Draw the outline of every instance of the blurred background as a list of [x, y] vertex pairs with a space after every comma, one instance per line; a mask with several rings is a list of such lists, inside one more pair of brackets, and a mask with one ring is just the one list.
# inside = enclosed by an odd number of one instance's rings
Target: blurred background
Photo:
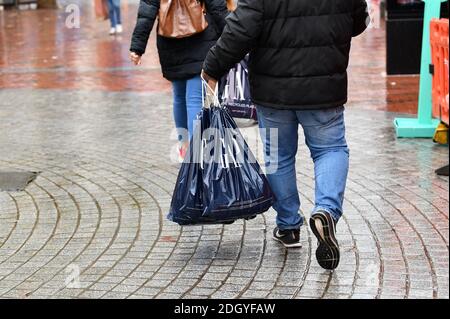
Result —
[[[132, 66], [128, 58], [130, 38], [136, 19], [138, 0], [121, 0], [124, 31], [121, 35], [108, 36], [109, 22], [95, 6], [102, 1], [86, 0], [0, 0], [0, 88], [39, 88], [90, 89], [114, 91], [170, 91], [170, 84], [161, 77], [155, 41], [153, 32], [142, 66], [138, 68]], [[369, 0], [372, 22], [371, 29], [354, 41], [350, 70], [350, 79], [351, 85], [349, 106], [356, 105], [360, 108], [364, 108], [413, 113], [417, 111], [418, 90], [423, 19], [423, 3], [419, 0]], [[70, 28], [74, 4], [79, 12], [79, 27]], [[442, 16], [448, 16], [448, 1], [443, 4]]]

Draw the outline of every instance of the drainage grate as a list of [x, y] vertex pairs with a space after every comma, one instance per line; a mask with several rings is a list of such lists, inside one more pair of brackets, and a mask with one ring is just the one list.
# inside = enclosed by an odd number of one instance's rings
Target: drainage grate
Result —
[[0, 191], [12, 192], [16, 192], [23, 191], [29, 184], [35, 180], [39, 173], [35, 172], [0, 172]]

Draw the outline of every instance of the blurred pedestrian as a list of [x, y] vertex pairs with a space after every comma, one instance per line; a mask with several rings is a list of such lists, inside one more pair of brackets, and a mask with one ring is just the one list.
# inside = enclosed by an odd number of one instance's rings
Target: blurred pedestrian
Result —
[[107, 0], [95, 0], [94, 5], [96, 18], [99, 20], [107, 20], [109, 17], [109, 10]]
[[107, 0], [109, 11], [109, 17], [111, 24], [111, 28], [109, 33], [110, 35], [121, 34], [123, 31], [123, 29], [121, 21], [121, 11], [120, 4], [121, 6], [120, 0]]
[[[209, 50], [216, 42], [220, 36], [225, 25], [225, 18], [228, 12], [225, 0], [204, 0], [200, 1], [192, 0], [140, 0], [137, 22], [132, 37], [130, 51], [130, 58], [135, 65], [140, 65], [142, 56], [146, 50], [147, 43], [155, 22], [159, 16], [157, 43], [158, 51], [163, 74], [165, 78], [172, 82], [173, 88], [173, 108], [175, 123], [178, 134], [179, 145], [178, 149], [180, 160], [184, 159], [189, 143], [190, 137], [192, 137], [194, 121], [202, 106], [202, 81], [200, 77], [203, 62]], [[200, 10], [189, 14], [185, 11], [176, 11], [181, 8], [185, 10]], [[191, 20], [192, 15], [196, 17], [195, 21]], [[200, 5], [204, 6], [205, 13]], [[192, 32], [186, 32], [190, 28]]]
[[[277, 212], [277, 226], [274, 231], [273, 238], [289, 248], [301, 247], [300, 230], [305, 221], [299, 213], [300, 203], [295, 162], [298, 148], [298, 129], [301, 124], [315, 165], [315, 207], [309, 224], [319, 242], [316, 255], [319, 264], [326, 269], [334, 269], [339, 265], [340, 252], [336, 234], [336, 225], [343, 214], [343, 203], [349, 166], [349, 151], [345, 136], [344, 106], [347, 101], [347, 69], [352, 38], [362, 33], [367, 27], [368, 17], [366, 0], [297, 0], [293, 1], [275, 0], [240, 0], [236, 11], [230, 14], [222, 36], [207, 56], [204, 66], [204, 76], [213, 89], [217, 81], [250, 52], [249, 73], [252, 99], [257, 107], [267, 165], [275, 169], [267, 175], [276, 199], [274, 207]], [[278, 131], [278, 141], [269, 140], [268, 129]]]

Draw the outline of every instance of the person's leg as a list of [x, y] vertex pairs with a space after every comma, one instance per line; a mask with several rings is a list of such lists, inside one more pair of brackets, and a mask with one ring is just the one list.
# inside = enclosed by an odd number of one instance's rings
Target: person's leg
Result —
[[[299, 213], [300, 207], [300, 200], [297, 185], [295, 162], [298, 149], [298, 121], [295, 112], [272, 109], [258, 106], [257, 109], [262, 141], [264, 146], [266, 166], [271, 169], [267, 174], [269, 182], [276, 199], [274, 208], [277, 212], [277, 223], [278, 227], [281, 231], [288, 230], [299, 230], [303, 223], [303, 219]], [[271, 136], [271, 129], [273, 132], [277, 131], [278, 137], [276, 141], [272, 141]]]
[[187, 135], [188, 127], [188, 122], [186, 102], [186, 89], [187, 81], [183, 80], [172, 81], [173, 91], [173, 112], [175, 124], [177, 130], [178, 138], [179, 143], [188, 142], [188, 133]]
[[187, 80], [186, 91], [186, 98], [187, 120], [187, 125], [189, 133], [189, 138], [191, 139], [193, 135], [195, 127], [194, 128], [195, 121], [202, 108], [202, 98], [203, 100], [202, 91], [202, 81], [200, 76], [197, 76]]
[[109, 17], [111, 25], [111, 28], [115, 28], [117, 24], [114, 5], [114, 0], [107, 0], [109, 12]]
[[349, 168], [349, 151], [345, 136], [344, 107], [339, 107], [326, 110], [302, 111], [297, 112], [298, 119], [303, 127], [307, 144], [310, 149], [315, 166], [315, 179], [316, 183], [315, 198], [315, 208], [309, 225], [319, 242], [316, 252], [316, 257], [320, 266], [326, 269], [332, 270], [338, 267], [340, 259], [339, 243], [336, 238], [336, 225], [343, 213], [343, 207], [344, 195]]
[[121, 25], [121, 4], [120, 0], [113, 0], [115, 13], [116, 21], [116, 25]]
[[301, 111], [297, 112], [298, 119], [304, 130], [305, 134], [306, 142], [311, 152], [311, 156], [315, 165], [315, 180], [316, 184], [315, 195], [316, 196], [314, 213], [318, 211], [325, 211], [331, 214], [337, 223], [343, 214], [343, 208], [344, 195], [349, 167], [349, 151], [345, 136], [344, 107], [323, 110], [307, 111]]

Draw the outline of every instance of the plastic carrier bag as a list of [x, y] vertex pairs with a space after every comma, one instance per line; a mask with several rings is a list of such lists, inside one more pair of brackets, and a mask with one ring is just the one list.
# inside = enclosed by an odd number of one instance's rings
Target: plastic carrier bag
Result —
[[232, 69], [229, 72], [220, 82], [219, 87], [219, 96], [222, 106], [228, 109], [229, 112], [232, 117], [237, 118], [257, 120], [257, 114], [256, 107], [251, 100], [249, 79], [248, 76], [248, 55], [247, 57], [239, 63]]
[[216, 91], [214, 102], [209, 108], [204, 107], [199, 115], [195, 132], [186, 157], [181, 167], [174, 192], [168, 219], [181, 225], [228, 224], [240, 219], [251, 219], [269, 210], [274, 201], [274, 197], [266, 178], [233, 119], [225, 108], [220, 105]]

